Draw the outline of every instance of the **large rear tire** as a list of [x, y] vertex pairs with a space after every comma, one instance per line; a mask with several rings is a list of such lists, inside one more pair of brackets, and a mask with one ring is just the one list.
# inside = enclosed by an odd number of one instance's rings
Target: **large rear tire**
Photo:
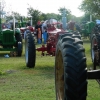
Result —
[[100, 47], [100, 34], [95, 34], [97, 35], [94, 34], [91, 39], [91, 58], [94, 66], [93, 67], [94, 70], [96, 70], [96, 66], [98, 66], [100, 62], [100, 57], [99, 59], [100, 55], [100, 51], [99, 53]]
[[32, 35], [29, 31], [25, 36], [25, 54], [26, 66], [30, 68], [34, 68], [35, 67], [36, 53], [36, 49], [33, 36]]
[[86, 100], [87, 92], [87, 77], [86, 62], [85, 51], [83, 47], [83, 43], [78, 36], [74, 37], [76, 36], [70, 35], [69, 34], [65, 36], [61, 35], [58, 41], [56, 48], [55, 66], [55, 84], [56, 96], [56, 100]]

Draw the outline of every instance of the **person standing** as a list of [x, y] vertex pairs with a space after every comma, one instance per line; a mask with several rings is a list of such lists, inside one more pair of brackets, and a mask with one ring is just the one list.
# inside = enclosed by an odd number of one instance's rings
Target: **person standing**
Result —
[[41, 30], [42, 29], [38, 28], [38, 43], [41, 44], [41, 37], [42, 33], [41, 35]]
[[44, 23], [43, 21], [42, 27], [42, 31], [44, 42], [44, 44], [46, 44], [47, 38], [47, 24], [46, 26], [47, 19]]
[[40, 21], [38, 21], [36, 26], [35, 27], [37, 40], [37, 44], [39, 42], [40, 43], [38, 40], [39, 37], [39, 40], [41, 35], [41, 41], [42, 43], [42, 33], [40, 36], [40, 33], [38, 36], [38, 33], [42, 32], [41, 33], [43, 32], [42, 31], [41, 26], [42, 26]]

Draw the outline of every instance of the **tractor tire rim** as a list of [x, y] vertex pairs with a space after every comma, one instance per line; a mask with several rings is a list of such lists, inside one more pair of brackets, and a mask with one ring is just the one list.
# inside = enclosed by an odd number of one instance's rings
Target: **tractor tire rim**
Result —
[[55, 83], [56, 81], [55, 85], [56, 83], [56, 94], [57, 100], [63, 100], [64, 98], [64, 74], [63, 61], [61, 52], [59, 51], [57, 54], [56, 65], [56, 70], [55, 68], [56, 72]]

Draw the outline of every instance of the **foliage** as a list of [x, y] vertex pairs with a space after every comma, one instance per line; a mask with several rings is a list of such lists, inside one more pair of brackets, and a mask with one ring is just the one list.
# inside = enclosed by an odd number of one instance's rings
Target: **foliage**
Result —
[[32, 16], [33, 25], [36, 25], [39, 19], [40, 21], [41, 19], [40, 15], [43, 14], [38, 10], [34, 9], [30, 6], [31, 7], [27, 8], [28, 12], [28, 15]]
[[90, 21], [90, 14], [85, 14], [82, 18], [81, 20], [82, 22], [85, 21], [85, 22]]
[[6, 19], [9, 20], [13, 19], [13, 15], [15, 18], [15, 19], [20, 20], [21, 16], [22, 15], [17, 12], [13, 12], [12, 10], [11, 14], [7, 15], [6, 14]]
[[62, 16], [64, 10], [65, 10], [67, 19], [67, 23], [68, 22], [71, 20], [72, 20], [76, 22], [80, 23], [81, 18], [79, 17], [75, 17], [77, 16], [72, 15], [70, 10], [64, 7], [60, 7], [58, 10], [61, 15], [60, 16], [59, 18], [61, 19], [62, 18], [61, 14]]
[[[54, 18], [60, 21], [61, 21], [62, 17], [63, 10], [67, 11], [66, 12], [67, 22], [71, 20], [75, 20], [74, 21], [79, 23], [81, 19], [80, 17], [75, 17], [77, 16], [72, 15], [70, 10], [65, 8], [66, 7], [61, 7], [58, 9], [59, 13], [60, 14], [50, 13], [46, 13], [46, 14], [41, 12], [41, 11], [38, 10], [33, 8], [33, 7], [30, 6], [26, 9], [28, 10], [27, 15], [28, 16], [32, 16], [32, 23], [34, 27], [40, 19], [40, 21], [44, 21], [51, 18]], [[12, 15], [14, 15], [16, 19], [20, 20], [21, 16], [22, 15], [16, 12], [11, 12], [11, 14], [9, 14], [6, 16], [7, 20], [11, 20], [12, 19]], [[23, 16], [25, 20], [31, 20], [28, 18], [26, 18]]]
[[62, 18], [61, 17], [59, 14], [52, 13], [48, 13], [46, 14], [41, 12], [41, 11], [34, 9], [30, 6], [28, 9], [28, 15], [31, 15], [32, 16], [33, 24], [34, 25], [36, 25], [39, 19], [40, 21], [44, 20], [42, 21], [52, 18], [54, 18], [58, 20]]
[[[71, 20], [71, 15], [72, 17], [71, 12], [70, 10], [65, 8], [66, 7], [60, 7], [58, 10], [61, 15], [62, 15], [64, 10], [65, 10], [66, 14], [67, 20]], [[60, 16], [60, 20], [61, 18], [63, 16]]]
[[80, 5], [79, 9], [83, 11], [87, 14], [89, 14], [95, 17], [95, 18], [99, 18], [100, 16], [100, 0], [83, 0], [82, 4]]
[[54, 18], [54, 19], [61, 20], [61, 16], [59, 14], [51, 13], [47, 13], [46, 16], [47, 14], [47, 19]]
[[69, 14], [72, 12], [70, 10], [65, 8], [66, 7], [60, 7], [58, 10], [60, 14], [63, 14], [64, 9], [66, 13]]
[[[90, 20], [90, 14], [86, 13], [88, 14], [83, 14], [85, 15], [81, 17], [81, 22], [89, 22]], [[93, 15], [92, 17], [92, 21], [96, 22], [95, 21], [96, 19]]]
[[16, 19], [20, 20], [21, 16], [22, 15], [16, 12], [12, 12], [12, 15], [15, 16]]
[[47, 19], [47, 14], [43, 13], [42, 13], [39, 18], [41, 19], [39, 20], [43, 20], [43, 21]]
[[0, 5], [1, 6], [0, 9], [1, 11], [5, 11], [4, 10], [6, 6], [6, 4], [5, 0], [0, 0], [0, 3], [1, 1], [2, 5]]

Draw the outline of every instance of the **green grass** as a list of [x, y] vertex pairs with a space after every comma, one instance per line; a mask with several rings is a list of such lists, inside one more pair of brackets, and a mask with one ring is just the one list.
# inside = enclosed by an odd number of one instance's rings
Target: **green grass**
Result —
[[90, 51], [91, 46], [90, 41], [88, 39], [84, 39], [83, 41], [83, 45], [85, 49], [85, 52], [87, 60], [87, 68], [89, 68], [94, 65], [92, 65], [91, 53], [91, 49]]
[[[6, 54], [9, 54], [9, 52], [0, 52], [0, 85], [0, 100], [55, 100], [55, 95], [54, 78], [54, 57], [49, 56], [41, 57], [41, 53], [39, 52], [37, 52], [36, 61], [36, 67], [34, 69], [30, 69], [26, 67], [25, 62], [25, 60], [24, 51], [22, 57], [14, 57], [4, 58], [5, 53]], [[41, 45], [36, 45], [39, 46]]]
[[[56, 100], [55, 95], [55, 84], [54, 73], [54, 69], [55, 57], [47, 56], [41, 57], [41, 52], [37, 52], [36, 57], [36, 65], [34, 69], [30, 69], [26, 67], [25, 62], [24, 50], [23, 49], [23, 53], [22, 57], [14, 57], [4, 58], [4, 54], [9, 54], [9, 52], [0, 52], [0, 100]], [[87, 100], [100, 100], [100, 88], [98, 84], [95, 80], [88, 80], [88, 93]], [[89, 40], [84, 40], [84, 44], [87, 60], [87, 66], [88, 68], [92, 67], [92, 63], [90, 53], [90, 44]], [[36, 46], [41, 46], [39, 45], [38, 45]]]

